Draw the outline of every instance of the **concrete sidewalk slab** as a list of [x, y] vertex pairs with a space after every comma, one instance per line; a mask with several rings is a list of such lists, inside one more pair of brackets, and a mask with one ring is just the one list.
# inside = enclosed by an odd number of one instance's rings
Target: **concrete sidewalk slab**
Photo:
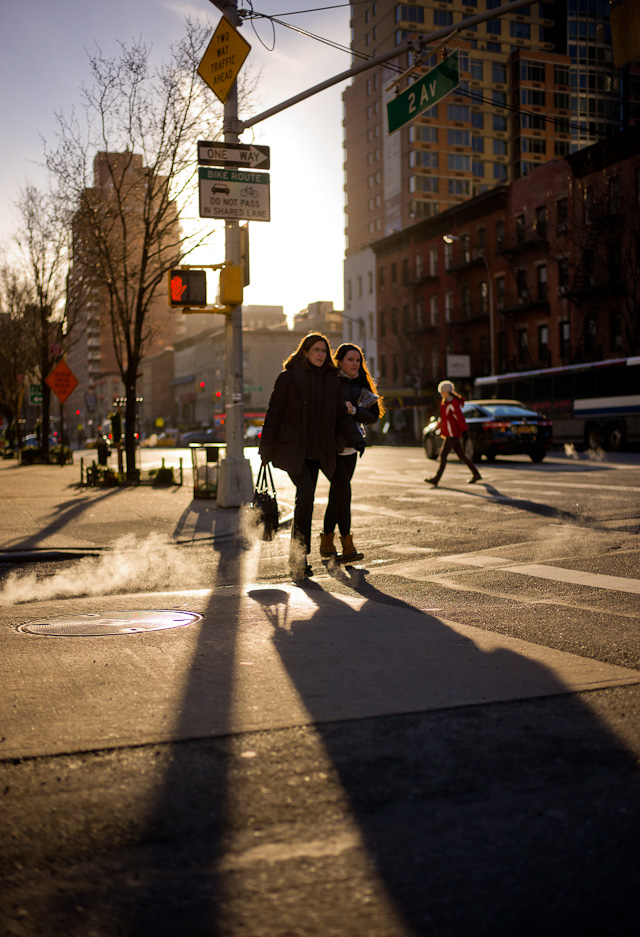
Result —
[[[3, 612], [0, 627], [4, 651], [0, 667], [0, 758], [14, 758], [164, 742], [383, 715], [435, 710], [555, 695], [640, 683], [640, 673], [428, 615], [400, 602], [382, 602], [372, 587], [370, 597], [336, 595], [317, 585], [267, 587], [258, 583], [241, 587], [56, 601]], [[200, 624], [161, 632], [101, 637], [43, 637], [16, 632], [17, 625], [30, 621], [82, 614], [158, 608], [190, 610], [204, 616]]]
[[118, 488], [92, 488], [80, 486], [80, 465], [64, 466], [44, 465], [24, 466], [0, 460], [0, 500], [7, 508], [0, 513], [0, 550], [8, 560], [22, 553], [58, 550], [99, 550], [112, 547], [125, 532], [141, 540], [159, 531], [170, 540], [179, 541], [204, 539], [235, 534], [239, 529], [239, 513], [237, 509], [218, 509], [215, 499], [194, 500], [191, 484], [156, 489], [150, 486]]

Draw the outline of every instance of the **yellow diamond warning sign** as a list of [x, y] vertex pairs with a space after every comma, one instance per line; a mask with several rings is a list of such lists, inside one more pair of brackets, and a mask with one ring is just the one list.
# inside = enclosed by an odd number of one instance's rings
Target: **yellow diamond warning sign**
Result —
[[198, 68], [198, 73], [220, 100], [224, 103], [243, 63], [249, 52], [251, 47], [230, 22], [226, 18], [222, 17], [202, 59]]

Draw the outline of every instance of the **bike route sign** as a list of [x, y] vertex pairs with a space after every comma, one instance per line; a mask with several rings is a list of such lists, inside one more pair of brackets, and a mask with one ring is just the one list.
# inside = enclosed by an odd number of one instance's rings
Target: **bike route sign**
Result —
[[229, 169], [216, 169], [200, 167], [199, 172], [199, 213], [202, 218], [234, 219], [250, 221], [270, 221], [270, 196], [269, 173], [244, 171]]

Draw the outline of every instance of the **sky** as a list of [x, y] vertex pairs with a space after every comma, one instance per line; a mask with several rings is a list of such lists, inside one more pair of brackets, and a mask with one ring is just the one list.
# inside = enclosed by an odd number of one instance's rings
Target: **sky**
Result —
[[[4, 0], [0, 36], [0, 125], [3, 129], [0, 153], [0, 243], [9, 244], [18, 226], [14, 203], [27, 182], [46, 189], [47, 175], [43, 167], [43, 137], [50, 145], [55, 139], [56, 113], [68, 114], [81, 107], [80, 87], [89, 82], [88, 52], [98, 46], [105, 55], [116, 54], [119, 42], [143, 37], [159, 60], [168, 58], [169, 44], [183, 34], [186, 16], [211, 24], [212, 35], [221, 13], [209, 0], [82, 0]], [[245, 131], [240, 142], [262, 144], [271, 147], [270, 191], [271, 221], [250, 223], [251, 285], [245, 288], [244, 304], [282, 305], [288, 318], [314, 301], [332, 301], [337, 309], [343, 309], [344, 204], [341, 94], [347, 83], [342, 82]], [[278, 25], [274, 34], [270, 23], [260, 20], [255, 28], [246, 20], [240, 31], [252, 47], [243, 67], [261, 71], [256, 109], [259, 113], [351, 67], [350, 55]], [[349, 5], [294, 16], [289, 13], [330, 5], [331, 0], [252, 0], [254, 11], [278, 17], [322, 37], [349, 46]], [[216, 248], [216, 257], [197, 257], [199, 263], [224, 261], [223, 250]], [[223, 220], [209, 222], [221, 233], [225, 229]], [[212, 105], [221, 106], [211, 91]], [[239, 7], [248, 6], [248, 0], [239, 0]], [[222, 237], [211, 238], [222, 245]]]

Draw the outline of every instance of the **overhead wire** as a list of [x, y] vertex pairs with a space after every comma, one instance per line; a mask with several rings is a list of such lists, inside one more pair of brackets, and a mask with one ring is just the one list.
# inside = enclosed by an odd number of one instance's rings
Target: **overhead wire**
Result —
[[[331, 6], [292, 11], [281, 14], [265, 14], [254, 11], [252, 0], [243, 0], [250, 5], [250, 12], [238, 10], [239, 15], [251, 21], [254, 32], [261, 43], [268, 49], [255, 29], [254, 20], [259, 19], [266, 19], [270, 21], [273, 28], [274, 40], [271, 52], [275, 49], [275, 24], [282, 26], [307, 37], [325, 44], [337, 50], [365, 60], [375, 58], [370, 54], [356, 51], [347, 46], [325, 38], [280, 19], [279, 16], [317, 12], [369, 2], [369, 0], [357, 0], [350, 4], [336, 4]], [[565, 118], [557, 116], [550, 116], [530, 111], [505, 103], [495, 101], [486, 97], [480, 92], [458, 88], [453, 90], [453, 94], [461, 95], [499, 109], [503, 109], [518, 115], [528, 116], [540, 121], [578, 132], [585, 135], [583, 127], [570, 122]], [[399, 74], [407, 70], [390, 62], [386, 62], [381, 66]], [[443, 55], [447, 54], [445, 48]]]

